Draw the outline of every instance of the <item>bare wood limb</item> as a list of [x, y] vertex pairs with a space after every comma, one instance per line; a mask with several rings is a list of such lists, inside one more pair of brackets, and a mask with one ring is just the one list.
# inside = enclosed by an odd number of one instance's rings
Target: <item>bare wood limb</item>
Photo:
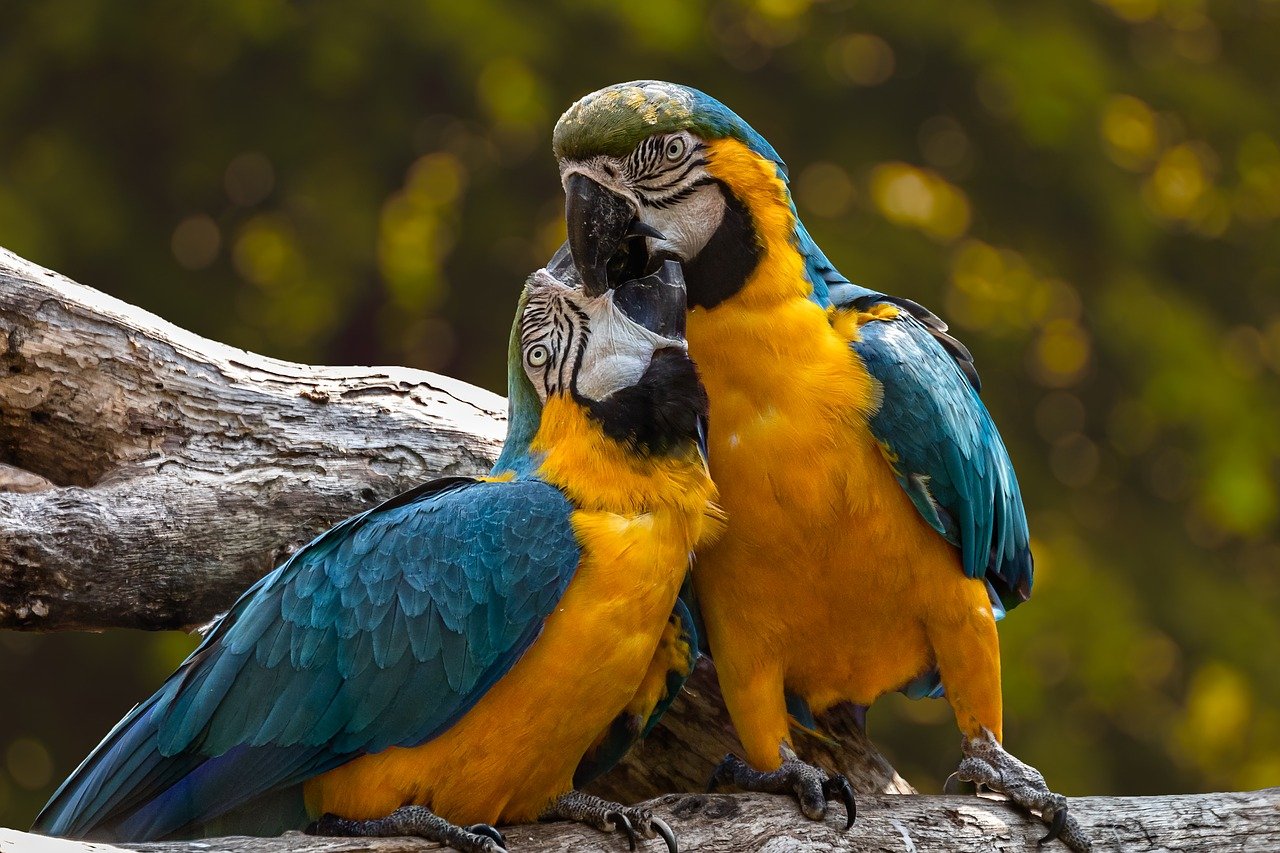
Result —
[[[999, 801], [975, 797], [905, 796], [885, 795], [860, 797], [858, 822], [846, 833], [835, 817], [819, 824], [801, 818], [789, 799], [759, 795], [669, 795], [647, 803], [677, 832], [682, 850], [733, 853], [762, 850], [791, 853], [839, 850], [904, 851], [911, 853], [997, 853], [1036, 850], [1035, 842], [1044, 832], [1043, 824]], [[1073, 799], [1069, 806], [1093, 837], [1097, 853], [1166, 853], [1268, 853], [1280, 849], [1280, 788], [1253, 792], [1130, 798], [1094, 797]], [[231, 838], [127, 846], [141, 853], [411, 853], [439, 849], [438, 845], [411, 839], [323, 839], [294, 834], [274, 839]], [[511, 827], [503, 830], [513, 853], [548, 851], [625, 851], [625, 842], [583, 827], [558, 824]], [[40, 851], [33, 836], [0, 830], [0, 851]], [[111, 853], [101, 846], [56, 841], [47, 853]], [[640, 849], [653, 853], [663, 848], [652, 840]], [[1064, 848], [1053, 843], [1043, 848], [1047, 853]]]
[[431, 476], [482, 472], [492, 464], [504, 432], [505, 404], [500, 397], [443, 376], [402, 368], [313, 367], [275, 360], [206, 340], [136, 308], [0, 250], [0, 461], [7, 465], [0, 496], [0, 627], [38, 630], [117, 627], [180, 628], [206, 622], [291, 550], [336, 521]]

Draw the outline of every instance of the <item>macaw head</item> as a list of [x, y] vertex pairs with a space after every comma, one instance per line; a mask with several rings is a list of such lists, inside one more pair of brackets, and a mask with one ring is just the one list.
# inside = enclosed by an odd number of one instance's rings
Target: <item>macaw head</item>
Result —
[[629, 442], [643, 452], [660, 452], [679, 441], [697, 439], [700, 419], [706, 417], [706, 398], [684, 340], [686, 300], [680, 266], [667, 260], [653, 273], [622, 282], [594, 295], [579, 285], [567, 251], [527, 279], [510, 336], [508, 367], [509, 403], [508, 435], [494, 472], [530, 470], [531, 446], [549, 402], [560, 398], [583, 408], [610, 436]]
[[755, 267], [769, 229], [786, 233], [777, 236], [790, 240], [796, 223], [783, 163], [772, 147], [742, 119], [718, 101], [693, 88], [657, 81], [639, 81], [611, 86], [584, 97], [567, 110], [554, 128], [553, 143], [565, 191], [568, 242], [585, 291], [592, 295], [652, 270], [665, 258], [675, 258], [683, 264], [690, 306], [712, 307], [738, 290]]

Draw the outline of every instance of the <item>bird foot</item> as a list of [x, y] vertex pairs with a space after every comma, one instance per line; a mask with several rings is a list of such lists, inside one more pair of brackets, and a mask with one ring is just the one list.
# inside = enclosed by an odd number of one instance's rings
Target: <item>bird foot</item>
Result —
[[306, 832], [311, 835], [349, 837], [386, 837], [411, 836], [438, 842], [462, 853], [503, 853], [507, 850], [504, 837], [496, 828], [487, 824], [476, 824], [464, 827], [450, 823], [422, 806], [403, 806], [384, 818], [369, 820], [351, 820], [327, 813], [307, 827]]
[[541, 821], [566, 820], [591, 826], [603, 832], [619, 831], [626, 835], [630, 850], [637, 850], [637, 836], [651, 839], [660, 835], [666, 843], [669, 853], [678, 853], [677, 841], [674, 833], [666, 822], [655, 816], [647, 809], [621, 805], [575, 790], [558, 797], [540, 816]]
[[853, 825], [856, 815], [856, 805], [851, 785], [843, 774], [829, 775], [823, 770], [800, 760], [790, 749], [784, 748], [782, 765], [778, 770], [767, 772], [757, 771], [736, 755], [728, 754], [713, 773], [707, 788], [709, 793], [721, 786], [730, 784], [747, 791], [770, 793], [793, 794], [805, 816], [815, 820], [824, 820], [827, 809], [827, 802], [838, 799], [844, 803], [846, 811], [846, 831]]
[[957, 781], [973, 783], [1003, 794], [1012, 802], [1032, 812], [1038, 812], [1050, 829], [1038, 842], [1039, 847], [1055, 839], [1060, 840], [1075, 853], [1087, 853], [1092, 849], [1091, 842], [1079, 824], [1069, 812], [1066, 797], [1051, 791], [1041, 773], [1005, 750], [991, 732], [984, 728], [979, 736], [963, 739], [962, 748], [965, 756], [954, 774], [947, 780], [946, 789], [952, 791]]

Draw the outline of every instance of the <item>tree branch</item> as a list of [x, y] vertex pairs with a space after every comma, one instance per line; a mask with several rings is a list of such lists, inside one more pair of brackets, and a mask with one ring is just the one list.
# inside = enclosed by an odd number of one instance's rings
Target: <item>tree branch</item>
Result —
[[[1034, 850], [1045, 825], [1004, 803], [986, 798], [951, 796], [861, 796], [857, 823], [847, 832], [835, 817], [818, 824], [803, 818], [789, 799], [759, 795], [668, 795], [646, 804], [671, 824], [683, 850], [728, 853], [763, 850], [797, 853], [838, 850], [903, 851], [910, 853], [998, 853]], [[1093, 838], [1095, 851], [1134, 853], [1268, 853], [1280, 849], [1280, 788], [1254, 792], [1131, 798], [1093, 797], [1071, 800], [1071, 809]], [[115, 848], [151, 853], [411, 853], [439, 849], [438, 845], [411, 839], [327, 839], [293, 834], [274, 839], [226, 838], [109, 848], [74, 842], [50, 842], [46, 853], [108, 853]], [[540, 853], [544, 851], [626, 851], [624, 839], [606, 837], [589, 828], [561, 823], [504, 828], [512, 853]], [[0, 829], [0, 850], [36, 850], [37, 837]], [[649, 853], [665, 849], [658, 841], [646, 842], [641, 849]], [[1046, 853], [1062, 847], [1049, 844]]]
[[204, 623], [295, 548], [338, 520], [431, 476], [481, 473], [492, 464], [504, 432], [505, 404], [500, 397], [451, 379], [410, 369], [313, 367], [271, 359], [198, 337], [163, 320], [0, 250], [0, 463], [0, 485], [10, 484], [0, 500], [0, 629], [184, 628]]

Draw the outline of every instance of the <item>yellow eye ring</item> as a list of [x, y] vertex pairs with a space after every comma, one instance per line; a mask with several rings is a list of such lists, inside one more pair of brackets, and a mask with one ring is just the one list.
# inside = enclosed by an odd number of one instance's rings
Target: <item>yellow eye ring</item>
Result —
[[686, 150], [686, 145], [685, 140], [681, 137], [672, 137], [666, 144], [665, 152], [666, 160], [674, 162], [682, 158]]
[[549, 357], [549, 353], [547, 349], [544, 345], [538, 344], [530, 348], [526, 356], [527, 363], [533, 367], [539, 367], [545, 364]]

